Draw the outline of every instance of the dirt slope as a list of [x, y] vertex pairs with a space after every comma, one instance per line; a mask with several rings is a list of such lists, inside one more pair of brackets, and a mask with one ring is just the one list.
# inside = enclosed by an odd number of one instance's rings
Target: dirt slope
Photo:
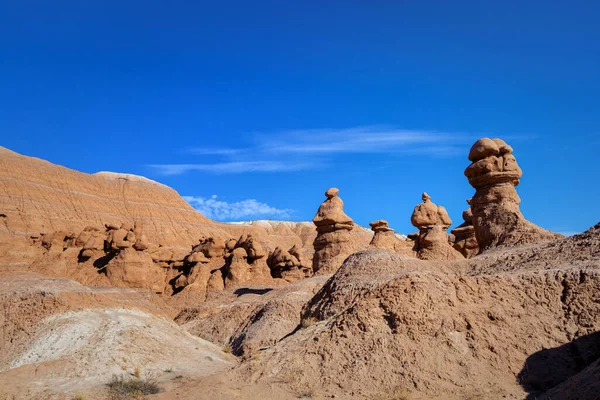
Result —
[[3, 329], [0, 344], [0, 398], [23, 399], [73, 398], [76, 393], [89, 393], [92, 398], [101, 398], [105, 385], [114, 375], [135, 373], [136, 368], [143, 374], [155, 375], [160, 382], [171, 380], [177, 375], [196, 378], [231, 368], [236, 361], [215, 345], [191, 335], [172, 322], [169, 311], [159, 298], [148, 293], [125, 289], [107, 288], [88, 288], [70, 280], [45, 278], [34, 274], [3, 276], [0, 282], [0, 325]]
[[257, 398], [269, 388], [279, 390], [282, 397], [390, 399], [408, 395], [411, 399], [518, 398], [563, 398], [580, 398], [571, 393], [592, 394], [600, 351], [597, 333], [600, 329], [600, 233], [597, 225], [584, 234], [534, 246], [512, 248], [458, 262], [434, 262], [409, 259], [386, 251], [370, 250], [353, 254], [304, 308], [302, 327], [267, 350], [263, 350], [235, 369], [215, 377], [185, 384], [181, 393], [192, 393], [194, 388], [209, 386], [214, 399], [240, 394], [244, 388], [254, 390]]

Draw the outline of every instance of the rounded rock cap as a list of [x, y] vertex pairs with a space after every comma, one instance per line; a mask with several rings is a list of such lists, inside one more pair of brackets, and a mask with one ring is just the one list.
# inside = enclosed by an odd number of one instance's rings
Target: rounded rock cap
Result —
[[482, 138], [475, 142], [471, 148], [469, 154], [468, 159], [473, 162], [483, 159], [491, 155], [495, 156], [500, 154], [500, 149], [498, 145], [494, 140], [487, 138]]
[[499, 150], [501, 154], [512, 154], [513, 150], [514, 149], [503, 140], [498, 138], [493, 138], [495, 139], [491, 139], [498, 145]]
[[327, 198], [331, 198], [337, 196], [339, 192], [339, 189], [337, 188], [331, 187], [333, 188], [329, 188], [325, 193], [325, 195]]
[[374, 221], [369, 224], [372, 228], [383, 226], [387, 227], [388, 226], [388, 222], [385, 220], [376, 220], [378, 221]]

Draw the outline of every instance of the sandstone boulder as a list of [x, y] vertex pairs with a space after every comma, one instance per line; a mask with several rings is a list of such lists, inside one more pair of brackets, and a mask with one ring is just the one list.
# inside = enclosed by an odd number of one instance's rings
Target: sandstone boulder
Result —
[[158, 293], [162, 292], [165, 280], [165, 274], [163, 270], [155, 265], [150, 255], [144, 252], [138, 252], [131, 248], [127, 248], [120, 251], [115, 257], [110, 260], [106, 266], [106, 274], [108, 278], [113, 286], [149, 289]]
[[271, 271], [271, 275], [275, 278], [280, 278], [290, 282], [310, 277], [312, 274], [311, 268], [303, 265], [300, 259], [297, 258], [298, 252], [296, 245], [288, 251], [278, 246], [274, 250], [270, 255], [267, 261], [267, 263]]
[[83, 229], [83, 230], [77, 237], [76, 241], [75, 242], [75, 247], [83, 247], [86, 243], [92, 236], [94, 232], [98, 232], [101, 231], [97, 228], [92, 226], [88, 226]]
[[142, 251], [149, 249], [151, 246], [145, 234], [141, 233], [141, 234], [137, 235], [136, 234], [137, 238], [133, 246], [135, 250]]
[[205, 239], [200, 239], [199, 244], [193, 248], [193, 252], [199, 251], [203, 252], [207, 258], [212, 258], [223, 257], [225, 253], [225, 240], [218, 238], [209, 237]]

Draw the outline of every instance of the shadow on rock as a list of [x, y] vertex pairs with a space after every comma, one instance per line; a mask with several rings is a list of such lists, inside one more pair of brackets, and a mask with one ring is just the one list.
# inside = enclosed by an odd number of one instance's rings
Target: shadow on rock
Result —
[[528, 394], [527, 400], [539, 399], [547, 391], [559, 385], [580, 372], [600, 358], [600, 332], [596, 332], [579, 338], [555, 348], [541, 350], [528, 357], [522, 369], [517, 377], [519, 383]]
[[274, 289], [270, 288], [261, 289], [243, 288], [239, 288], [234, 291], [234, 294], [238, 296], [238, 297], [247, 294], [251, 294], [264, 295]]

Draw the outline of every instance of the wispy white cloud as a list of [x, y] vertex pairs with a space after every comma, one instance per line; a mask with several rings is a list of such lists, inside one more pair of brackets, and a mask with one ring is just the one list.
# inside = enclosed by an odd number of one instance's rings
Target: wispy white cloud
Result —
[[329, 164], [342, 154], [360, 154], [418, 155], [425, 157], [452, 157], [466, 154], [470, 145], [479, 137], [491, 135], [457, 133], [422, 130], [410, 130], [381, 126], [367, 126], [343, 129], [316, 129], [284, 131], [272, 134], [255, 134], [250, 137], [251, 141], [250, 145], [233, 148], [218, 148], [202, 147], [188, 149], [187, 153], [220, 157], [226, 160], [196, 164], [155, 164], [149, 165], [162, 175], [176, 175], [194, 171], [227, 174], [254, 172], [270, 172], [295, 171], [311, 169]]
[[264, 137], [259, 149], [266, 152], [275, 153], [327, 154], [338, 153], [389, 153], [422, 146], [422, 151], [427, 152], [427, 145], [434, 144], [441, 145], [458, 142], [459, 136], [430, 131], [393, 129], [384, 127], [358, 127], [360, 128], [303, 130], [288, 131], [274, 137]]
[[163, 175], [179, 175], [187, 172], [196, 171], [215, 173], [221, 173], [225, 174], [253, 172], [271, 172], [294, 171], [308, 169], [314, 167], [314, 164], [306, 162], [304, 163], [288, 163], [276, 161], [243, 161], [239, 162], [231, 162], [208, 164], [152, 164], [148, 166]]
[[214, 195], [208, 198], [191, 196], [182, 196], [187, 202], [204, 215], [209, 218], [219, 221], [231, 221], [264, 218], [274, 218], [281, 219], [290, 217], [292, 210], [286, 209], [279, 209], [253, 199], [249, 199], [231, 203], [220, 200]]
[[188, 153], [200, 155], [217, 155], [230, 156], [238, 154], [242, 151], [241, 149], [223, 148], [209, 148], [196, 147], [187, 149]]

